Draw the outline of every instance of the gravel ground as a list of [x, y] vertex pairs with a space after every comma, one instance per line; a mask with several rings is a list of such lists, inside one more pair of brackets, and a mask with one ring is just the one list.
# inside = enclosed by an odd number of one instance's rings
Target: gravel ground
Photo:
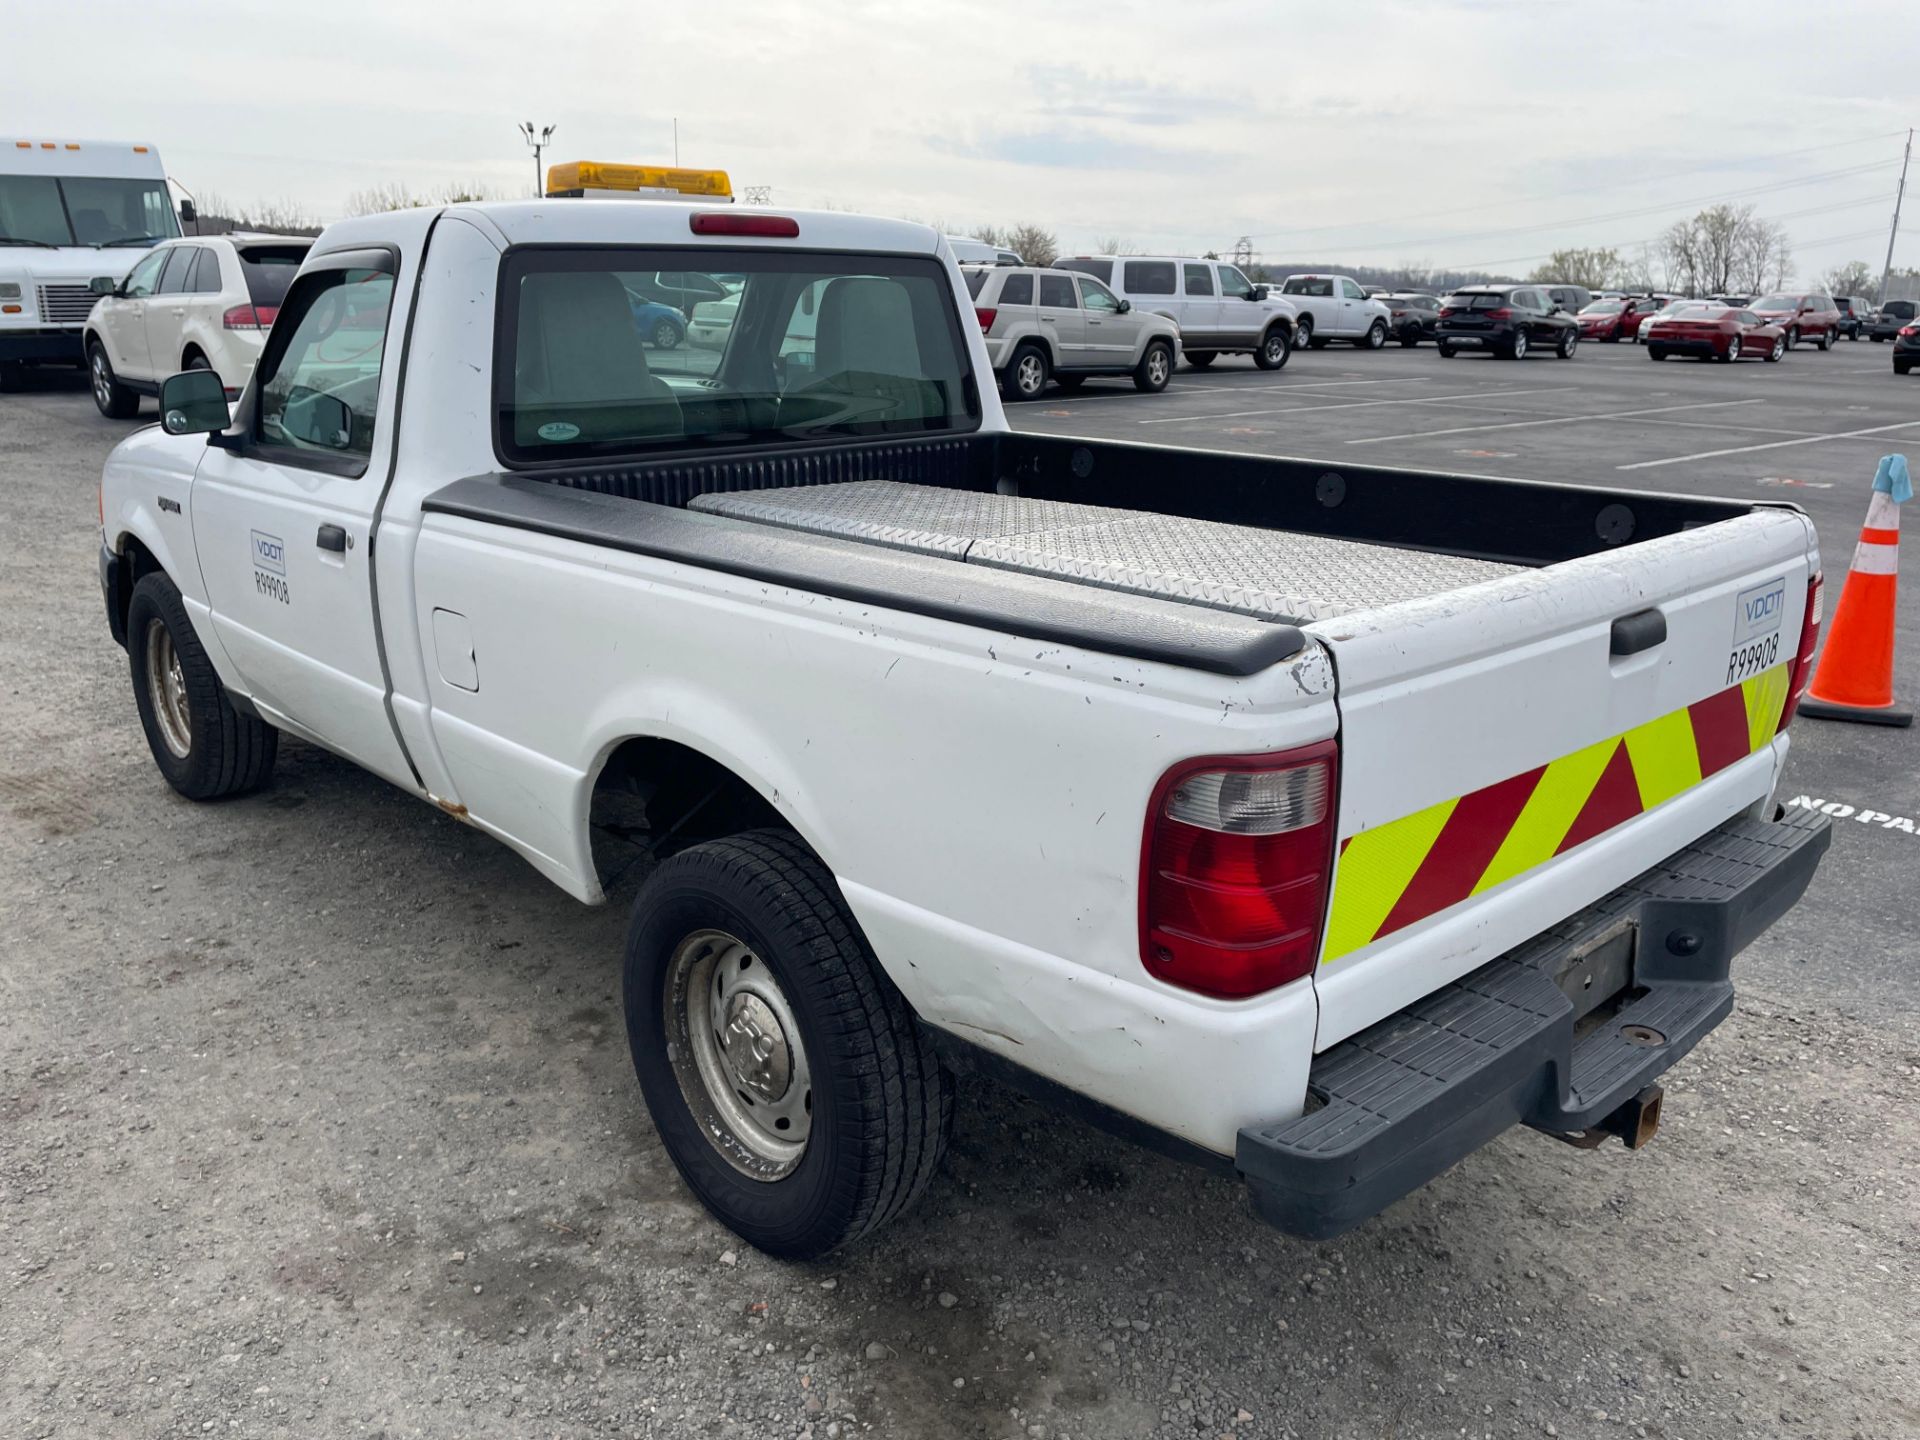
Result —
[[[1883, 1437], [1920, 1432], [1915, 1165], [1920, 1033], [1911, 1016], [1748, 986], [1733, 1018], [1671, 1076], [1663, 1137], [1645, 1152], [1576, 1152], [1526, 1132], [1507, 1136], [1356, 1234], [1315, 1248], [1255, 1223], [1236, 1186], [1126, 1147], [982, 1084], [964, 1091], [950, 1160], [921, 1207], [876, 1241], [827, 1265], [778, 1264], [738, 1244], [690, 1200], [653, 1138], [626, 1056], [615, 993], [623, 914], [577, 906], [487, 839], [324, 754], [290, 742], [265, 794], [211, 807], [178, 801], [151, 767], [96, 592], [94, 481], [115, 437], [77, 389], [0, 400], [0, 1015], [0, 1436], [313, 1436], [1170, 1437], [1663, 1436]], [[1913, 897], [1879, 943], [1912, 954]]]

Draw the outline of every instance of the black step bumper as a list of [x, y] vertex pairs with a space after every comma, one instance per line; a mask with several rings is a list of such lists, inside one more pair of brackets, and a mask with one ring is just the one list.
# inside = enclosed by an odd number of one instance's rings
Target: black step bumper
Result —
[[[1829, 843], [1829, 820], [1797, 809], [1772, 822], [1738, 817], [1718, 828], [1560, 925], [1315, 1058], [1309, 1079], [1310, 1111], [1297, 1119], [1240, 1130], [1235, 1160], [1261, 1216], [1282, 1230], [1309, 1238], [1329, 1239], [1368, 1219], [1516, 1123], [1559, 1135], [1592, 1128], [1627, 1104], [1727, 1016], [1732, 1007], [1731, 958], [1799, 901]], [[1631, 983], [1618, 1006], [1595, 1009], [1579, 983], [1608, 955], [1631, 966]]]

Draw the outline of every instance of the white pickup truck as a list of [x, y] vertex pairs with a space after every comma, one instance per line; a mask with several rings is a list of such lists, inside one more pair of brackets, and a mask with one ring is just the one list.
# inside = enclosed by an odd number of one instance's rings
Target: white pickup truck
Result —
[[1377, 350], [1384, 346], [1391, 331], [1391, 308], [1373, 296], [1349, 276], [1320, 274], [1297, 274], [1288, 276], [1277, 289], [1300, 311], [1297, 342], [1321, 349], [1337, 338], [1359, 347]]
[[[641, 875], [623, 965], [632, 1060], [661, 1139], [695, 1194], [740, 1235], [777, 1255], [816, 1256], [887, 1221], [927, 1185], [943, 1150], [958, 1068], [988, 1070], [1141, 1140], [1242, 1177], [1265, 1219], [1311, 1237], [1354, 1226], [1517, 1121], [1560, 1136], [1647, 1138], [1659, 1112], [1656, 1078], [1730, 1011], [1732, 955], [1798, 900], [1826, 846], [1826, 820], [1771, 802], [1816, 633], [1819, 574], [1813, 527], [1797, 508], [1015, 434], [1005, 424], [962, 273], [931, 229], [853, 216], [557, 198], [408, 211], [341, 222], [312, 246], [232, 413], [209, 372], [165, 381], [161, 425], [130, 435], [104, 466], [101, 582], [155, 763], [181, 795], [204, 800], [268, 784], [281, 733], [330, 749], [500, 840], [587, 904]], [[729, 276], [742, 297], [724, 352], [647, 348], [625, 279], [660, 269]]]

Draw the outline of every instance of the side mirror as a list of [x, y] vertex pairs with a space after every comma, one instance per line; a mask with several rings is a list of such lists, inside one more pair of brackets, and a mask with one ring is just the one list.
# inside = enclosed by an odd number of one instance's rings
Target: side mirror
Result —
[[194, 203], [191, 199], [183, 199], [178, 208], [179, 219], [183, 225], [193, 225], [197, 223], [197, 212]]
[[1121, 297], [1118, 301], [1118, 313], [1123, 314], [1129, 313], [1132, 309], [1131, 300]]
[[212, 370], [190, 370], [173, 375], [162, 383], [159, 399], [162, 427], [169, 435], [211, 434], [224, 430], [232, 421], [220, 376]]
[[1254, 301], [1265, 301], [1269, 296], [1270, 292], [1268, 287], [1263, 284], [1257, 284], [1252, 287], [1248, 298]]
[[89, 282], [89, 292], [96, 296], [106, 296], [118, 293], [119, 287], [119, 282], [109, 276], [95, 276]]

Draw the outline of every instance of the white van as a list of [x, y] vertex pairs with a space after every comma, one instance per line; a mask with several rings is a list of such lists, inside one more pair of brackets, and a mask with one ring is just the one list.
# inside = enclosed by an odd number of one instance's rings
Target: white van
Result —
[[98, 276], [118, 282], [149, 247], [181, 234], [168, 190], [164, 167], [155, 146], [128, 142], [79, 142], [33, 138], [0, 138], [0, 391], [18, 388], [28, 364], [83, 364], [83, 327], [97, 299], [90, 282]]
[[1190, 257], [1108, 256], [1072, 256], [1056, 261], [1056, 268], [1092, 275], [1139, 310], [1168, 317], [1179, 327], [1184, 356], [1191, 365], [1205, 367], [1221, 354], [1251, 354], [1260, 369], [1281, 369], [1290, 357], [1298, 315], [1293, 305], [1250, 281], [1235, 265]]

